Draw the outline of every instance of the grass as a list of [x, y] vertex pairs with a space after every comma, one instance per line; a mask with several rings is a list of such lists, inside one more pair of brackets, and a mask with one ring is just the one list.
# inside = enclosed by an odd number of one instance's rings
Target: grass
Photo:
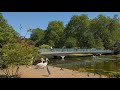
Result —
[[97, 58], [100, 60], [116, 60], [114, 59], [106, 58], [102, 59], [104, 58]]
[[91, 56], [93, 54], [71, 54], [68, 56]]

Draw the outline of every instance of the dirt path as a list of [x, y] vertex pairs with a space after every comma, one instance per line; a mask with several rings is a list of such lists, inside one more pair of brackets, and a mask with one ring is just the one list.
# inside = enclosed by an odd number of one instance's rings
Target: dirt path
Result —
[[[48, 74], [47, 69], [48, 68], [42, 69], [35, 69], [35, 66], [31, 66], [30, 68], [23, 66], [21, 66], [20, 69], [20, 73], [22, 78], [100, 78], [100, 77], [99, 75], [94, 75], [93, 73], [89, 73], [89, 76], [87, 72], [81, 72], [65, 69], [61, 70], [61, 69], [57, 67], [49, 66], [48, 67], [50, 71], [51, 75]], [[101, 78], [105, 78], [107, 77], [103, 76]]]

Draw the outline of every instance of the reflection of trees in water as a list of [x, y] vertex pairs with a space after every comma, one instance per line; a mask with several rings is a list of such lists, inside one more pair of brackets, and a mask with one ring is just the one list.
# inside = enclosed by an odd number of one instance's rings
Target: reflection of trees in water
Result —
[[93, 67], [95, 63], [96, 62], [75, 62], [73, 63], [66, 63], [57, 65], [57, 66], [67, 68], [65, 67], [72, 69], [78, 70], [80, 68], [85, 68], [86, 69], [93, 68]]
[[96, 62], [97, 58], [97, 56], [93, 56], [93, 57], [92, 61], [95, 62]]
[[107, 74], [108, 71], [119, 71], [120, 69], [120, 65], [119, 67], [120, 63], [111, 61], [108, 59], [109, 60], [104, 59], [104, 56], [103, 59], [99, 59], [97, 55], [96, 57], [92, 57], [86, 58], [87, 57], [83, 58], [82, 56], [82, 60], [80, 57], [80, 59], [75, 61], [75, 58], [74, 60], [70, 59], [72, 60], [65, 60], [65, 62], [58, 61], [61, 63], [57, 64], [58, 67], [66, 68], [74, 70], [81, 71], [79, 72], [85, 71], [94, 73], [95, 76], [96, 74], [100, 75], [100, 78], [102, 74]]

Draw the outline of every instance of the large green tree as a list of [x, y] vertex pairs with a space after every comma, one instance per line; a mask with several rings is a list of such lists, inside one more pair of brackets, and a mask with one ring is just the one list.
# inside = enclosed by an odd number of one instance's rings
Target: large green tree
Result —
[[44, 37], [44, 30], [43, 30], [39, 28], [35, 28], [37, 29], [32, 29], [31, 32], [30, 41], [31, 39], [34, 43], [34, 45], [38, 47], [39, 46], [43, 44], [44, 40], [43, 41]]
[[104, 44], [101, 39], [102, 38], [97, 37], [99, 38], [95, 38], [95, 48], [100, 49], [106, 49], [104, 48]]
[[85, 32], [83, 43], [85, 48], [95, 48], [95, 40], [93, 34], [91, 32], [87, 32], [86, 34]]
[[76, 43], [77, 42], [75, 38], [71, 37], [69, 39], [68, 37], [65, 43], [66, 48], [72, 48], [77, 46]]
[[77, 46], [83, 48], [84, 47], [85, 33], [88, 31], [89, 27], [89, 19], [87, 15], [84, 14], [79, 16], [78, 15], [74, 15], [70, 20], [67, 25], [65, 31], [66, 41], [68, 37], [69, 38], [72, 37], [75, 38], [77, 41]]
[[0, 47], [3, 47], [1, 46], [9, 42], [14, 42], [14, 41], [19, 35], [7, 22], [4, 18], [1, 12], [0, 15]]
[[119, 20], [118, 15], [114, 15], [114, 17], [110, 19], [110, 23], [109, 28], [111, 36], [111, 38], [113, 41], [113, 47], [115, 43], [119, 41], [120, 41], [120, 24]]
[[119, 32], [120, 34], [119, 26], [120, 24], [118, 19], [117, 16], [112, 17], [114, 18], [107, 17], [103, 15], [100, 15], [96, 18], [91, 20], [90, 23], [90, 30], [93, 34], [95, 38], [95, 39], [99, 39], [97, 38], [101, 39], [101, 43], [103, 43], [103, 46], [100, 47], [103, 47], [104, 45], [105, 49], [112, 49], [113, 45], [114, 47], [115, 42], [119, 40], [120, 36]]
[[64, 32], [64, 26], [63, 22], [59, 21], [52, 21], [50, 22], [49, 23], [47, 29], [45, 32], [45, 38], [44, 39], [46, 44], [47, 44], [54, 47], [59, 47], [60, 42], [59, 41], [62, 36]]

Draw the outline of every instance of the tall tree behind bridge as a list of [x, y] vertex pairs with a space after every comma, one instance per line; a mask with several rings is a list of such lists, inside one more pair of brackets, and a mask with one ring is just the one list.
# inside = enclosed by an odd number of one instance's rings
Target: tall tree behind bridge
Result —
[[53, 21], [49, 22], [47, 29], [47, 30], [44, 31], [44, 35], [42, 31], [38, 30], [34, 30], [33, 29], [34, 33], [32, 33], [31, 37], [33, 41], [38, 42], [34, 45], [38, 46], [43, 44], [47, 44], [56, 48], [60, 48], [64, 46], [71, 48], [73, 47], [88, 48], [108, 49], [113, 49], [115, 43], [120, 41], [120, 26], [119, 19], [117, 15], [113, 15], [115, 16], [113, 18], [102, 15], [97, 16], [96, 18], [90, 19], [89, 19], [87, 15], [83, 14], [84, 15], [74, 15], [70, 20], [64, 29], [64, 23], [60, 21]]
[[31, 30], [30, 41], [31, 39], [36, 47], [37, 45], [37, 47], [43, 44], [44, 42], [43, 38], [44, 40], [44, 33], [45, 31], [39, 28], [35, 28], [37, 29], [33, 29]]
[[59, 42], [61, 37], [62, 37], [62, 36], [64, 32], [64, 26], [63, 22], [59, 21], [53, 21], [49, 22], [47, 29], [45, 32], [45, 38], [44, 36], [45, 44], [47, 44], [54, 47], [59, 47], [59, 44], [61, 44], [61, 42]]
[[[86, 41], [88, 33], [87, 35], [87, 33], [89, 29], [89, 19], [87, 15], [84, 14], [79, 16], [78, 15], [74, 15], [70, 20], [67, 25], [65, 31], [66, 41], [68, 37], [69, 39], [71, 37], [77, 39], [73, 41], [77, 41], [78, 42], [73, 42], [77, 44], [77, 48], [78, 47], [84, 48], [89, 45], [86, 45], [90, 42]], [[94, 40], [90, 40], [93, 41], [94, 43]], [[89, 36], [91, 35], [90, 33]], [[92, 37], [91, 39], [93, 39]]]
[[[119, 26], [120, 24], [118, 19], [114, 17], [114, 18], [107, 17], [103, 15], [100, 15], [96, 18], [91, 20], [90, 23], [90, 29], [89, 29], [93, 34], [96, 40], [97, 41], [99, 39], [101, 39], [101, 43], [103, 43], [101, 47], [105, 47], [105, 49], [112, 49], [112, 48], [116, 41], [118, 41], [119, 37], [120, 39], [120, 35], [119, 32], [120, 34]], [[97, 43], [96, 41], [96, 45]]]

